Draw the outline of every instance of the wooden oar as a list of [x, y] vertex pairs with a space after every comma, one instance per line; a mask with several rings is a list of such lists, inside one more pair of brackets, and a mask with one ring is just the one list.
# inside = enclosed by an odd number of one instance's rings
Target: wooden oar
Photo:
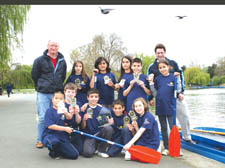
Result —
[[[208, 133], [212, 134], [225, 135], [225, 133], [223, 132], [211, 131], [207, 130], [209, 131], [205, 130], [195, 128], [190, 130], [194, 132]], [[181, 128], [178, 129], [181, 130]]]
[[176, 105], [177, 89], [177, 79], [175, 76], [174, 87], [174, 100], [173, 98], [174, 103], [174, 107], [173, 111], [174, 109], [173, 124], [174, 124], [172, 130], [170, 131], [169, 138], [169, 155], [175, 157], [179, 157], [180, 155], [180, 149], [181, 143], [179, 131], [176, 125]]
[[198, 129], [191, 129], [191, 131], [197, 132], [208, 133], [221, 135], [225, 135], [225, 133], [221, 132], [211, 131], [202, 130]]
[[[149, 163], [158, 164], [161, 158], [161, 154], [158, 152], [152, 149], [142, 146], [136, 145], [132, 145], [128, 150], [132, 156], [133, 156], [139, 160], [145, 162]], [[73, 130], [73, 132], [86, 136], [92, 138], [105, 142], [109, 144], [118, 146], [119, 147], [123, 148], [123, 145], [119, 144], [115, 142], [113, 142], [109, 140], [104, 139], [93, 135], [76, 130]]]

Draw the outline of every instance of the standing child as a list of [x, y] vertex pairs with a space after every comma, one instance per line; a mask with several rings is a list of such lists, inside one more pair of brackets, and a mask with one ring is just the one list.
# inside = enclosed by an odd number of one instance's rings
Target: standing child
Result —
[[[168, 147], [168, 138], [167, 123], [169, 124], [170, 130], [172, 129], [173, 125], [173, 113], [174, 101], [173, 103], [174, 95], [174, 86], [175, 76], [171, 73], [169, 73], [169, 63], [167, 60], [163, 59], [158, 61], [158, 69], [161, 74], [154, 80], [154, 75], [150, 73], [151, 78], [150, 81], [150, 87], [154, 97], [156, 98], [156, 115], [158, 115], [159, 120], [161, 128], [162, 135], [164, 147], [164, 149], [162, 152], [163, 155], [167, 155], [169, 154]], [[176, 81], [178, 82], [177, 87], [178, 93], [181, 92], [181, 84], [179, 79]]]
[[126, 97], [123, 96], [123, 88], [126, 81], [129, 77], [130, 76], [132, 75], [132, 71], [131, 67], [132, 63], [132, 58], [129, 56], [125, 56], [122, 58], [121, 65], [120, 76], [118, 80], [118, 84], [115, 85], [115, 88], [118, 89], [119, 89], [118, 94], [118, 99], [124, 102], [125, 107], [126, 109]]
[[[108, 109], [99, 105], [98, 106], [99, 96], [99, 92], [97, 89], [93, 88], [88, 91], [87, 96], [88, 102], [88, 106], [86, 110], [85, 111], [84, 118], [82, 122], [82, 129], [85, 129], [85, 132], [102, 138], [110, 140], [112, 136], [113, 132], [113, 128], [109, 125], [113, 124], [112, 121], [113, 123], [112, 117], [110, 120], [111, 113]], [[105, 158], [110, 157], [105, 153], [107, 152], [108, 144], [104, 142], [100, 142], [94, 139], [87, 137], [86, 138], [83, 145], [83, 155], [86, 157], [92, 157], [97, 149], [98, 151], [98, 155]]]
[[90, 83], [90, 87], [93, 88], [97, 88], [99, 91], [100, 95], [99, 104], [101, 104], [106, 107], [110, 107], [112, 104], [114, 100], [114, 85], [116, 82], [115, 76], [113, 72], [112, 74], [110, 67], [109, 69], [109, 62], [103, 57], [99, 57], [95, 62], [95, 68], [93, 71]]
[[[143, 98], [138, 98], [136, 99], [135, 99], [133, 104], [132, 107], [135, 112], [137, 116], [137, 120], [133, 120], [132, 123], [133, 128], [135, 132], [134, 136], [132, 137], [130, 133], [128, 131], [127, 136], [128, 136], [130, 140], [124, 147], [125, 150], [127, 150], [133, 145], [135, 144], [136, 145], [144, 146], [152, 149], [157, 150], [160, 144], [160, 139], [159, 135], [158, 124], [153, 115], [149, 112], [148, 107], [148, 106], [145, 99]], [[137, 160], [134, 156], [130, 155], [131, 154], [127, 151], [126, 151], [125, 158], [125, 160]]]
[[[75, 95], [76, 97], [77, 88], [75, 84], [70, 82], [71, 83], [67, 83], [64, 88], [65, 99], [65, 103], [67, 108], [73, 116], [71, 121], [69, 124], [72, 128], [78, 130], [80, 129], [80, 124], [84, 113], [80, 112], [81, 104], [80, 102], [76, 100]], [[81, 154], [83, 149], [83, 144], [82, 140], [81, 135], [74, 133], [73, 132], [70, 136], [70, 140], [71, 142], [74, 146], [79, 152], [79, 154]]]
[[[124, 144], [128, 143], [130, 139], [127, 139], [130, 137], [126, 136], [125, 136], [128, 128], [131, 132], [132, 128], [133, 128], [130, 123], [130, 118], [125, 113], [125, 108], [124, 103], [120, 100], [118, 99], [113, 102], [112, 113], [113, 122], [114, 124], [112, 126], [114, 130], [113, 136], [112, 137], [112, 141], [120, 144]], [[114, 145], [111, 145], [107, 153], [109, 156], [113, 157], [120, 153], [122, 149], [123, 148], [118, 147]]]
[[146, 75], [142, 74], [142, 63], [141, 59], [137, 58], [134, 58], [133, 61], [131, 68], [132, 68], [133, 74], [134, 75], [128, 76], [130, 77], [126, 80], [123, 93], [123, 96], [127, 96], [126, 101], [127, 99], [127, 108], [126, 108], [129, 112], [132, 108], [132, 105], [134, 100], [139, 97], [143, 97], [147, 102], [147, 95], [150, 95], [150, 91], [149, 86]]
[[68, 134], [72, 134], [73, 128], [68, 127], [68, 120], [72, 120], [72, 115], [68, 112], [64, 105], [65, 98], [64, 100], [64, 94], [61, 92], [55, 92], [52, 99], [53, 107], [50, 107], [46, 112], [44, 120], [44, 129], [42, 137], [42, 141], [44, 145], [44, 146], [48, 147], [49, 151], [49, 156], [53, 158], [58, 158], [61, 156], [65, 158], [72, 159], [77, 159], [79, 153], [77, 150], [70, 142]]
[[75, 84], [77, 86], [77, 90], [76, 99], [80, 101], [82, 105], [86, 103], [87, 103], [87, 91], [89, 90], [89, 86], [90, 80], [88, 76], [85, 71], [83, 62], [81, 61], [77, 61], [73, 63], [72, 71], [66, 82], [67, 83], [71, 82]]

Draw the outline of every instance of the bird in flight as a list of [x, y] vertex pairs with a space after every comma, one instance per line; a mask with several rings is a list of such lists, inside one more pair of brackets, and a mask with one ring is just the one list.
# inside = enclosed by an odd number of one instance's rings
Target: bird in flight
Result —
[[108, 14], [111, 10], [115, 10], [113, 9], [103, 9], [100, 7], [99, 7], [101, 11], [102, 14]]
[[184, 17], [188, 17], [186, 16], [175, 16], [179, 18], [177, 19], [183, 19]]

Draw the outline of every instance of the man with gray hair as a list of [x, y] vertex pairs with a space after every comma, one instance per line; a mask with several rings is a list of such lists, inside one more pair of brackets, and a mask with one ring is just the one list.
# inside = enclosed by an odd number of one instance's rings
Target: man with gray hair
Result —
[[35, 88], [37, 92], [37, 113], [38, 117], [37, 132], [37, 140], [36, 147], [39, 148], [43, 148], [42, 138], [42, 134], [44, 127], [44, 118], [46, 110], [51, 106], [52, 106], [51, 101], [54, 92], [59, 91], [63, 91], [63, 83], [66, 77], [66, 71], [67, 67], [66, 62], [63, 55], [59, 52], [58, 53], [59, 47], [59, 43], [55, 41], [50, 40], [47, 47], [49, 48], [44, 51], [43, 55], [35, 59], [33, 65], [31, 74], [34, 82]]

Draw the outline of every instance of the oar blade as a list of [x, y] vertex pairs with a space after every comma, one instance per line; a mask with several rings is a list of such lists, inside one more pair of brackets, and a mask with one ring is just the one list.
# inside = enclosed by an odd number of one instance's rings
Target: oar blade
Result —
[[174, 125], [170, 133], [169, 138], [169, 155], [174, 157], [178, 157], [180, 156], [180, 152], [181, 144], [180, 136], [178, 128]]
[[129, 151], [131, 155], [138, 159], [139, 161], [144, 162], [155, 164], [158, 164], [161, 158], [161, 154], [158, 152], [154, 150], [143, 146], [135, 145], [136, 146], [131, 146], [128, 151]]

